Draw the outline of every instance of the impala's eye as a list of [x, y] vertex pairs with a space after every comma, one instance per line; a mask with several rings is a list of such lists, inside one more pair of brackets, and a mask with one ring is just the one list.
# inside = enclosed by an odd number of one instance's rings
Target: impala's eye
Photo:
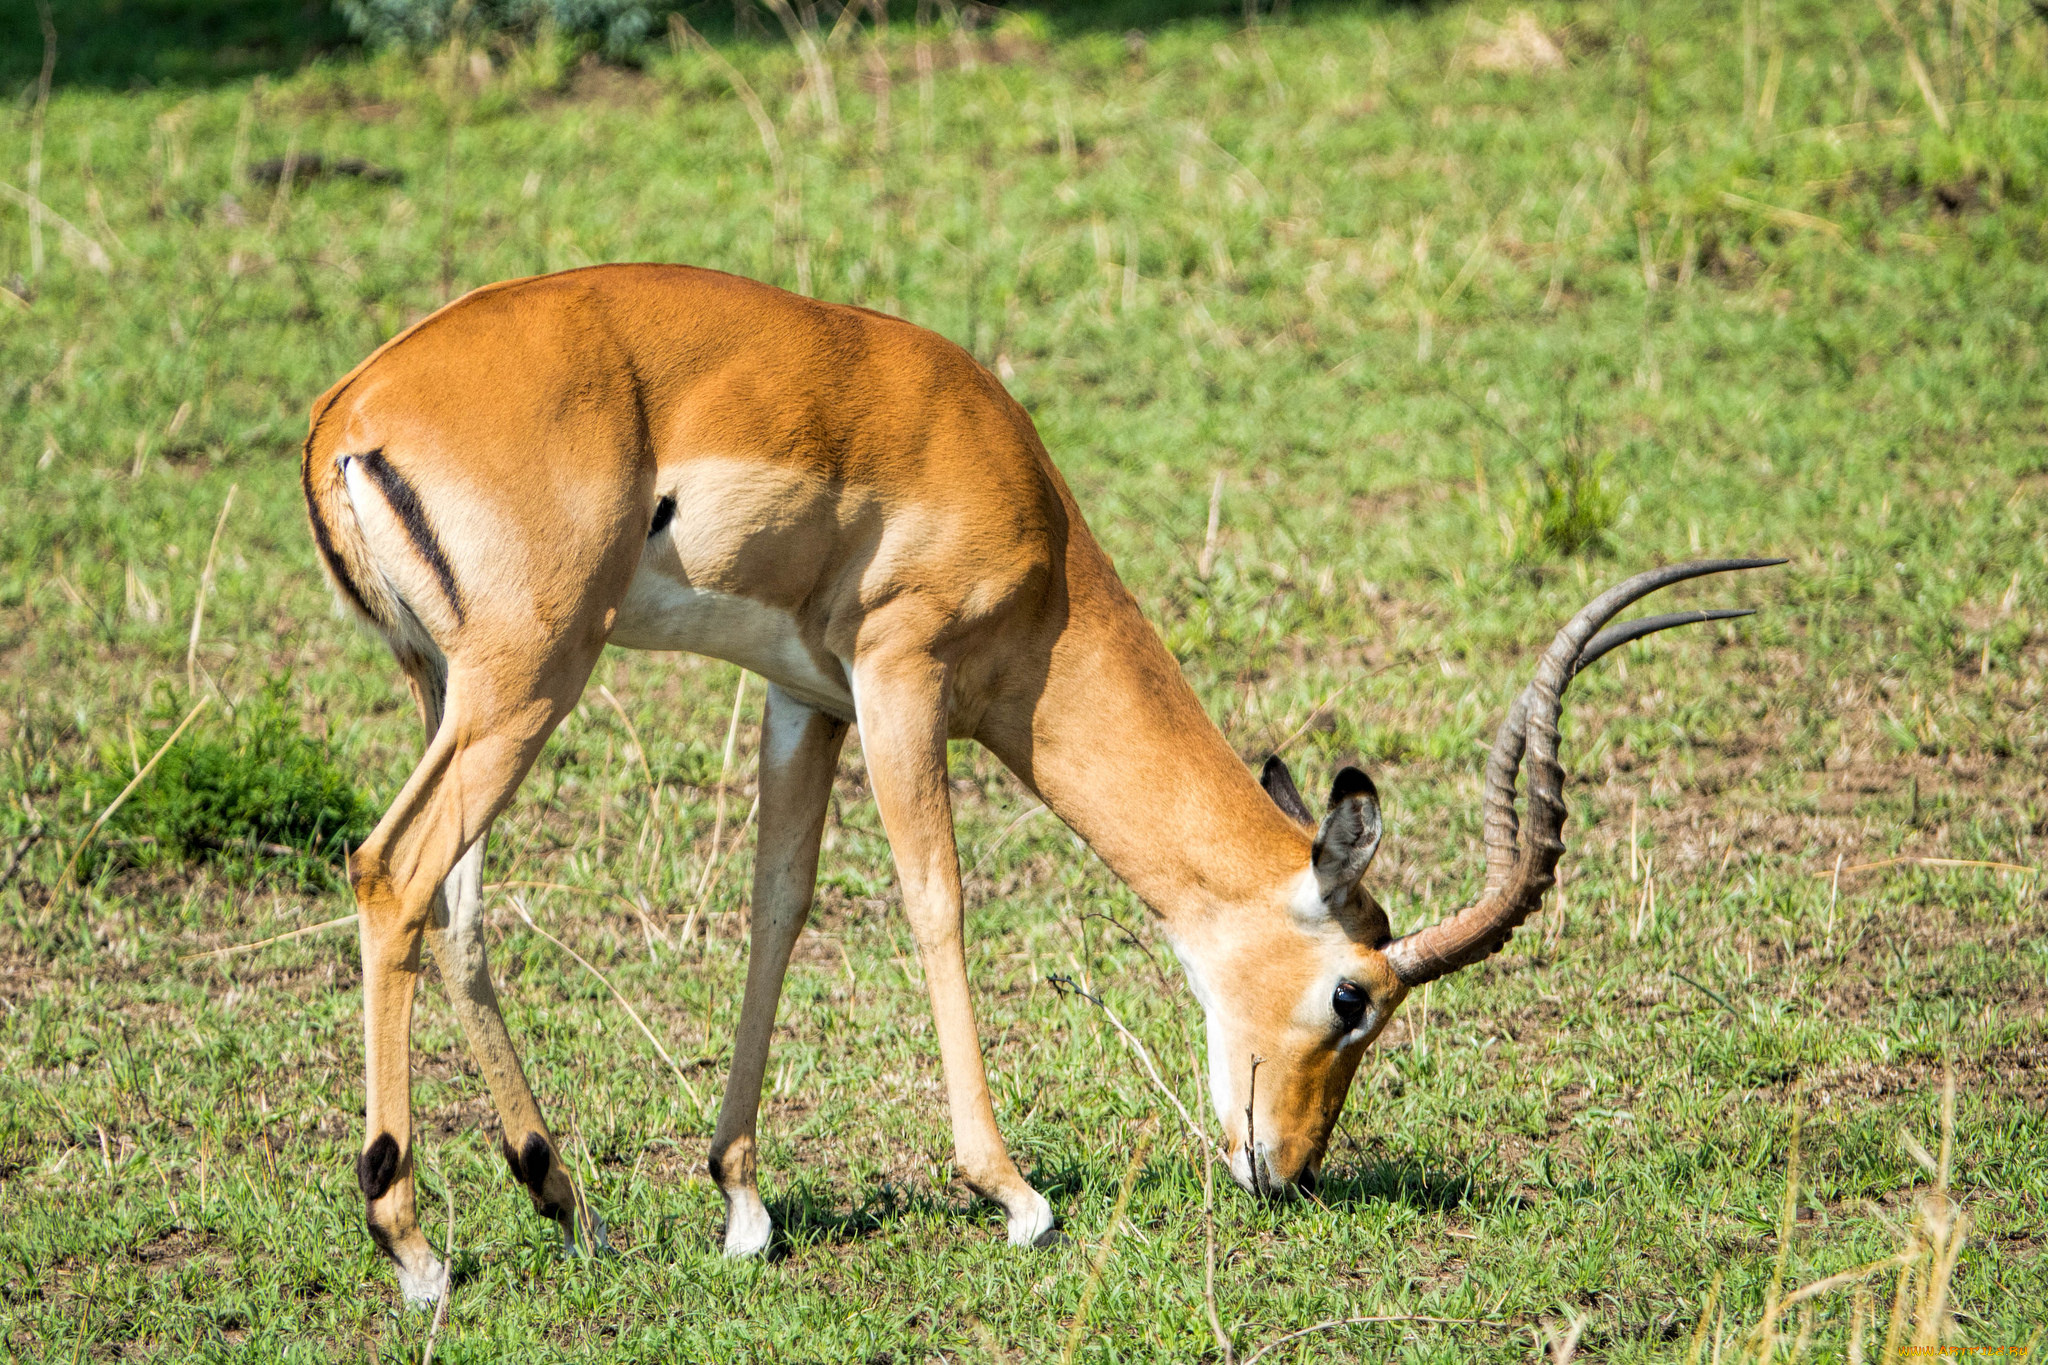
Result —
[[1338, 983], [1331, 998], [1333, 1010], [1347, 1031], [1357, 1028], [1362, 1020], [1370, 1002], [1368, 992], [1361, 986], [1349, 980]]

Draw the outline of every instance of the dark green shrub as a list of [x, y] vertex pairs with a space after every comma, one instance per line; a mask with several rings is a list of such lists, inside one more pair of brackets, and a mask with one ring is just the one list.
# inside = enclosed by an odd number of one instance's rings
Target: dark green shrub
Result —
[[[206, 721], [172, 747], [109, 822], [96, 857], [117, 856], [138, 866], [219, 862], [236, 867], [280, 871], [317, 884], [341, 870], [344, 850], [359, 843], [374, 825], [375, 813], [337, 762], [327, 743], [303, 732], [290, 701], [289, 680], [280, 677], [237, 706], [224, 721]], [[170, 735], [180, 717], [175, 700], [166, 694], [154, 709], [146, 733], [138, 733], [134, 750], [112, 744], [103, 749], [97, 767], [87, 775], [91, 810], [103, 809], [132, 778], [136, 753], [145, 758]]]
[[619, 55], [654, 32], [653, 8], [642, 0], [338, 0], [338, 8], [353, 32], [374, 47], [432, 48], [457, 37], [475, 39], [504, 33], [534, 38], [546, 28], [568, 38], [595, 38], [610, 54]]

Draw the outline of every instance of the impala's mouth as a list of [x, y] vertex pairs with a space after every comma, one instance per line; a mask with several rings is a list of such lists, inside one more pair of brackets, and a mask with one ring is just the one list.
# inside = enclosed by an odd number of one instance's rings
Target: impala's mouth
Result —
[[1272, 1149], [1263, 1143], [1257, 1145], [1255, 1162], [1242, 1143], [1230, 1152], [1228, 1166], [1233, 1179], [1245, 1192], [1261, 1198], [1278, 1199], [1300, 1194], [1313, 1196], [1319, 1184], [1319, 1173], [1315, 1168], [1316, 1163], [1307, 1163], [1290, 1178], [1278, 1174]]

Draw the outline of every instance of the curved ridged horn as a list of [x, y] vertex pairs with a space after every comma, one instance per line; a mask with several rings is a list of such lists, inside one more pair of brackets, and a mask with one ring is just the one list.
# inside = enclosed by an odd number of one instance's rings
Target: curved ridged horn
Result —
[[[1562, 692], [1576, 673], [1610, 650], [1657, 631], [1681, 625], [1752, 614], [1741, 610], [1679, 612], [1608, 626], [1613, 616], [1652, 592], [1692, 577], [1784, 564], [1785, 559], [1724, 559], [1675, 564], [1637, 575], [1597, 596], [1560, 630], [1529, 683], [1504, 716], [1487, 763], [1484, 787], [1484, 829], [1488, 873], [1480, 901], [1450, 918], [1392, 941], [1386, 949], [1387, 960], [1401, 981], [1412, 988], [1491, 956], [1541, 903], [1564, 847], [1559, 838], [1565, 816], [1556, 751]], [[1530, 762], [1530, 830], [1527, 840], [1520, 840], [1514, 803], [1518, 776], [1526, 750]]]

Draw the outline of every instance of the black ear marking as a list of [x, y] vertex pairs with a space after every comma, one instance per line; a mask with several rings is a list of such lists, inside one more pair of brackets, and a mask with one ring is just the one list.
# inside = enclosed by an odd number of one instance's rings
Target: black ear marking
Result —
[[1276, 754], [1266, 760], [1260, 774], [1260, 784], [1282, 812], [1304, 825], [1313, 825], [1315, 821], [1283, 760]]
[[649, 538], [662, 532], [671, 522], [676, 510], [676, 501], [673, 496], [665, 495], [658, 500], [654, 509], [648, 534]]
[[399, 1165], [399, 1151], [397, 1143], [390, 1133], [381, 1133], [360, 1155], [355, 1166], [359, 1185], [367, 1203], [373, 1204], [385, 1196], [396, 1179]]
[[1345, 766], [1335, 775], [1328, 803], [1333, 808], [1348, 797], [1362, 794], [1377, 806], [1378, 796], [1376, 786], [1369, 775], [1355, 766]]

